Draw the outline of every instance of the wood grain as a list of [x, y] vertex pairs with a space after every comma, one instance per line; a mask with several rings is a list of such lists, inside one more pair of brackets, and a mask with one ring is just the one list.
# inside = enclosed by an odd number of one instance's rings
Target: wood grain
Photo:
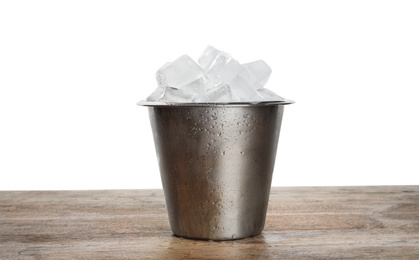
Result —
[[419, 186], [376, 186], [374, 187], [316, 187], [272, 188], [265, 229], [261, 235], [243, 240], [216, 242], [183, 239], [173, 236], [169, 226], [162, 190], [117, 190], [93, 191], [0, 191], [0, 259], [255, 259], [306, 258], [331, 259], [419, 259]]

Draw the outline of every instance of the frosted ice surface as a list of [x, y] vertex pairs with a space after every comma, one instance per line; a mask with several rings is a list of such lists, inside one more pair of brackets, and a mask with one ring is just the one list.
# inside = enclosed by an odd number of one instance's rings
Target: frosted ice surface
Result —
[[204, 70], [194, 61], [187, 55], [183, 55], [171, 63], [167, 63], [157, 71], [156, 76], [157, 81], [159, 87], [170, 87], [178, 89], [196, 80], [205, 76]]
[[165, 92], [164, 95], [164, 101], [167, 102], [187, 103], [193, 102], [196, 101], [196, 97], [199, 96], [195, 93], [188, 93], [179, 89], [168, 87]]
[[231, 102], [234, 100], [232, 94], [231, 90], [229, 86], [223, 83], [220, 84], [210, 89], [205, 96], [204, 96], [199, 100], [202, 102]]
[[286, 100], [275, 93], [269, 90], [269, 89], [264, 88], [262, 89], [258, 89], [257, 91], [259, 95], [264, 99], [262, 100], [269, 101], [282, 101]]
[[254, 79], [249, 79], [249, 83], [252, 87], [256, 89], [263, 88], [270, 76], [272, 71], [270, 67], [264, 61], [260, 60], [249, 63], [245, 64], [242, 65], [252, 74], [253, 78]]

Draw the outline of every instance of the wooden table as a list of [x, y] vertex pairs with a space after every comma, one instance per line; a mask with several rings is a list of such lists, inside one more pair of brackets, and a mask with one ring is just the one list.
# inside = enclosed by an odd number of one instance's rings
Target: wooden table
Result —
[[272, 188], [265, 230], [261, 235], [243, 240], [216, 242], [184, 239], [173, 236], [169, 226], [162, 190], [117, 190], [93, 191], [0, 191], [0, 259], [256, 259], [303, 258], [340, 259], [345, 258], [404, 259], [419, 259], [419, 186], [377, 186], [375, 187], [318, 187]]

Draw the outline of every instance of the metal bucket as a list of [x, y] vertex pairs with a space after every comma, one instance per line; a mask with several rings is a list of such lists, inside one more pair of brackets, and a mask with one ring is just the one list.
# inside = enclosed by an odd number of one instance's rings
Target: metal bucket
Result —
[[252, 104], [182, 104], [163, 105], [139, 104], [149, 106], [149, 113], [171, 228], [175, 235], [186, 238], [212, 240], [228, 240], [244, 238], [260, 234], [264, 227], [274, 165], [284, 106], [293, 101]]

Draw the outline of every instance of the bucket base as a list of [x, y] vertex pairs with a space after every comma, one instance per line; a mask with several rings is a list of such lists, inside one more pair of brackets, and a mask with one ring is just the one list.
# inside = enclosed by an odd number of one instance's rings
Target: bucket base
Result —
[[262, 232], [258, 233], [260, 234], [255, 234], [255, 235], [239, 237], [219, 238], [204, 238], [190, 237], [180, 236], [173, 233], [173, 236], [177, 237], [177, 238], [193, 240], [211, 241], [227, 241], [238, 240], [250, 238], [260, 235]]

